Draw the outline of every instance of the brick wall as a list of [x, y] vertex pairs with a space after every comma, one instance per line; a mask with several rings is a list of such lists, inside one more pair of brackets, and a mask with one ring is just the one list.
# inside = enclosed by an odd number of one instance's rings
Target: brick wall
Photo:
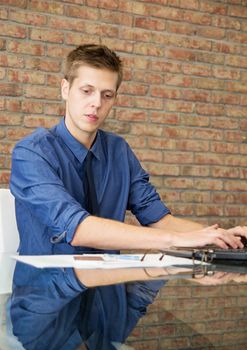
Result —
[[[105, 127], [124, 136], [135, 150], [145, 168], [150, 172], [152, 181], [157, 187], [163, 199], [176, 215], [180, 215], [206, 223], [220, 222], [226, 226], [246, 223], [247, 183], [247, 117], [247, 0], [208, 1], [200, 0], [89, 0], [38, 1], [34, 0], [0, 0], [0, 17], [1, 21], [0, 44], [0, 187], [8, 187], [11, 162], [11, 151], [15, 143], [38, 126], [50, 127], [59, 121], [64, 112], [64, 105], [61, 100], [59, 86], [62, 76], [62, 58], [74, 47], [83, 43], [103, 43], [117, 51], [125, 63], [124, 79], [117, 106], [111, 113]], [[245, 333], [246, 323], [242, 310], [246, 303], [246, 288], [233, 285], [213, 287], [200, 287], [182, 282], [172, 282], [167, 285], [149, 311], [148, 316], [141, 321], [130, 339], [137, 349], [172, 349], [199, 348], [212, 349], [214, 344], [225, 350], [231, 348], [238, 342], [238, 349], [244, 349], [247, 342]], [[235, 330], [238, 325], [239, 335]]]

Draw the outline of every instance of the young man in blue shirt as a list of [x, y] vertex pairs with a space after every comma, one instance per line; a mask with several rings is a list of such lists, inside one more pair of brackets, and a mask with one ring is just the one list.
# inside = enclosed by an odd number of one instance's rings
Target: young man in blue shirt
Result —
[[[100, 129], [116, 100], [117, 94], [122, 78], [122, 65], [119, 57], [105, 46], [83, 45], [72, 51], [67, 58], [65, 76], [61, 84], [62, 96], [66, 104], [65, 116], [59, 124], [48, 130], [39, 129], [18, 143], [13, 152], [10, 188], [16, 199], [16, 215], [20, 237], [19, 253], [23, 255], [62, 254], [78, 254], [86, 252], [110, 251], [117, 252], [121, 249], [151, 249], [160, 250], [174, 246], [202, 246], [206, 244], [215, 244], [224, 249], [227, 245], [235, 248], [242, 247], [240, 236], [247, 236], [246, 227], [238, 227], [227, 230], [221, 229], [216, 225], [205, 228], [200, 224], [174, 217], [161, 201], [159, 196], [128, 144], [120, 137]], [[101, 285], [96, 278], [96, 283], [85, 282], [79, 271], [75, 272], [71, 269], [43, 271], [24, 264], [17, 263], [14, 280], [14, 288], [11, 300], [11, 316], [14, 333], [27, 349], [76, 349], [83, 342], [89, 350], [106, 350], [119, 348], [154, 298], [159, 289], [163, 285], [163, 281], [137, 282], [93, 288], [86, 287]], [[135, 226], [124, 223], [126, 210], [131, 210], [142, 226]], [[29, 331], [35, 324], [35, 332]], [[90, 163], [86, 160], [91, 157]], [[109, 283], [114, 283], [112, 278]]]
[[[201, 224], [174, 217], [162, 202], [154, 187], [150, 184], [148, 175], [143, 169], [128, 144], [120, 137], [100, 129], [116, 100], [117, 92], [122, 80], [122, 62], [116, 54], [105, 46], [91, 45], [82, 45], [71, 52], [67, 58], [64, 78], [61, 84], [61, 92], [66, 104], [65, 116], [60, 123], [49, 130], [39, 129], [18, 143], [13, 152], [10, 188], [16, 199], [16, 214], [20, 236], [20, 254], [47, 254], [66, 253], [70, 254], [101, 249], [106, 250], [135, 249], [163, 249], [176, 246], [203, 246], [207, 244], [215, 244], [220, 247], [242, 248], [240, 236], [247, 236], [246, 226], [224, 230], [215, 225], [205, 228]], [[88, 206], [86, 182], [86, 157], [90, 150], [91, 164], [97, 204], [97, 211], [91, 211]], [[124, 223], [126, 209], [131, 210], [142, 226], [135, 226]]]

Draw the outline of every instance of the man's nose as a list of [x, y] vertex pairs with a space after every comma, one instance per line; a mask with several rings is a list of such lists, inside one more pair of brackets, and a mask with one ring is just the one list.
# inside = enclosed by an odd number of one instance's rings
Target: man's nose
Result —
[[101, 105], [101, 98], [102, 100], [101, 93], [97, 91], [93, 94], [92, 99], [92, 105], [95, 107], [99, 108]]

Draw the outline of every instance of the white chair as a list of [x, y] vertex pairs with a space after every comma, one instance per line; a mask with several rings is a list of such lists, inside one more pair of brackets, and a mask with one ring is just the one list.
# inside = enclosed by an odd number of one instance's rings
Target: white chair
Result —
[[18, 248], [19, 242], [19, 235], [17, 227], [15, 215], [15, 211], [14, 198], [9, 189], [0, 189], [0, 294], [11, 293], [12, 287], [12, 279], [15, 265], [15, 261], [9, 256], [12, 254], [16, 254]]

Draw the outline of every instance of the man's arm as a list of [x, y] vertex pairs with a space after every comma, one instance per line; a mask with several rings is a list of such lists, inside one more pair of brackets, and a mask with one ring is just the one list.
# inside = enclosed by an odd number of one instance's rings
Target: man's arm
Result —
[[168, 230], [172, 229], [171, 230], [179, 232], [185, 232], [204, 229], [202, 228], [206, 227], [199, 223], [175, 217], [172, 215], [168, 214], [161, 219], [157, 222], [153, 224], [150, 225], [150, 227]]
[[[187, 227], [187, 233], [178, 231], [173, 229], [171, 223], [169, 228], [165, 228], [162, 223], [160, 228], [148, 227], [143, 227], [131, 225], [108, 219], [99, 218], [94, 216], [88, 216], [78, 225], [73, 238], [70, 244], [73, 246], [79, 246], [92, 247], [102, 249], [150, 249], [159, 250], [166, 249], [170, 247], [192, 247], [203, 246], [209, 244], [214, 244], [222, 248], [226, 248], [230, 246], [234, 248], [241, 248], [242, 244], [239, 237], [233, 232], [228, 232], [227, 230], [221, 229], [216, 225], [204, 228], [189, 228], [189, 223]], [[239, 235], [247, 237], [247, 231], [243, 230]]]

